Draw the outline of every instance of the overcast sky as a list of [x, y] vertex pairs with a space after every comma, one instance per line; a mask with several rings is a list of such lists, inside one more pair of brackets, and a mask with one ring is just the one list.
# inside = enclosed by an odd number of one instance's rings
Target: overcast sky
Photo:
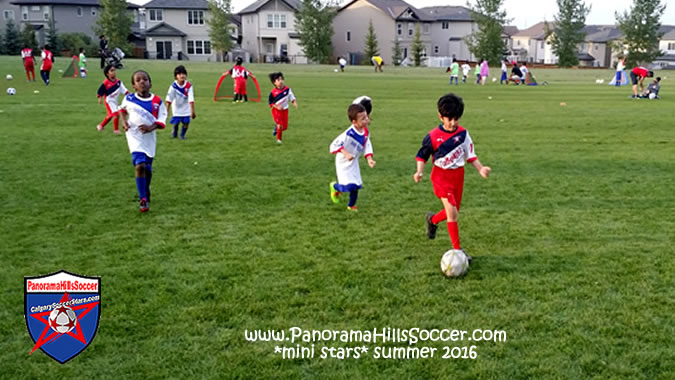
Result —
[[[557, 11], [557, 4], [556, 0], [535, 0], [531, 1], [519, 0], [505, 0], [504, 5], [508, 18], [512, 19], [510, 25], [515, 25], [520, 29], [525, 29], [540, 21], [552, 21], [554, 15]], [[619, 11], [628, 10], [633, 3], [633, 0], [587, 0], [586, 4], [591, 6], [591, 11], [586, 20], [586, 24], [615, 24], [615, 11]], [[466, 6], [466, 0], [404, 0], [414, 6], [419, 7], [446, 5], [457, 5]], [[675, 25], [675, 2], [670, 1], [660, 22], [667, 25]], [[254, 2], [254, 0], [232, 0], [233, 11], [237, 12]], [[668, 4], [667, 0], [661, 4]]]

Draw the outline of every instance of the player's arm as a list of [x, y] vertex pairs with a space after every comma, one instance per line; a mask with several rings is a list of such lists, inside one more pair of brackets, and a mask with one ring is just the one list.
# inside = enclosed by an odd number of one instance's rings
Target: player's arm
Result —
[[476, 159], [471, 161], [472, 166], [476, 169], [483, 178], [487, 178], [490, 172], [491, 172], [491, 168], [487, 166], [485, 166], [476, 158]]
[[341, 133], [331, 144], [330, 149], [331, 154], [335, 154], [336, 155], [341, 153], [348, 161], [355, 159], [353, 155], [345, 150], [344, 149], [344, 144], [346, 136], [346, 132]]
[[370, 168], [374, 168], [374, 167], [376, 163], [373, 158], [373, 150], [370, 137], [366, 140], [366, 145], [364, 151], [364, 155]]
[[295, 97], [292, 91], [292, 90], [289, 89], [289, 95], [291, 102], [297, 110], [298, 105]]
[[122, 106], [121, 106], [119, 111], [120, 119], [122, 120], [123, 128], [125, 132], [129, 130], [130, 128], [129, 124], [128, 123], [128, 110], [127, 112], [125, 101], [123, 101]]
[[192, 119], [196, 119], [195, 105], [194, 98], [194, 91], [192, 86], [191, 86], [188, 91], [188, 100], [190, 105], [191, 111], [191, 117]]
[[105, 85], [101, 84], [101, 85], [97, 91], [97, 96], [99, 105], [100, 104], [102, 104], [103, 99], [105, 95]]
[[429, 158], [433, 152], [433, 148], [430, 135], [428, 133], [423, 140], [422, 145], [418, 152], [416, 156], [416, 171], [413, 175], [413, 179], [417, 184], [421, 181], [423, 174], [425, 165]]

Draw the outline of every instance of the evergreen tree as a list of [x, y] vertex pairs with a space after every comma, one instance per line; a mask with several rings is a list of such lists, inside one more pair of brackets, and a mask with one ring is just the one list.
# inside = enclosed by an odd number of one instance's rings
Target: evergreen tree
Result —
[[424, 50], [424, 46], [421, 40], [421, 33], [420, 29], [419, 24], [416, 23], [414, 36], [413, 41], [411, 47], [411, 54], [413, 58], [414, 64], [416, 66], [421, 66], [422, 57]]
[[467, 37], [465, 40], [471, 53], [477, 58], [483, 57], [494, 64], [500, 63], [507, 47], [502, 39], [503, 26], [507, 23], [506, 12], [500, 9], [504, 0], [476, 0], [475, 6], [470, 5], [472, 18], [476, 23], [478, 27], [478, 31]]
[[329, 63], [332, 55], [332, 50], [333, 20], [336, 14], [336, 9], [333, 5], [333, 2], [327, 2], [319, 0], [303, 0], [301, 9], [296, 14], [295, 27], [300, 36], [300, 43], [307, 58], [313, 62], [320, 63]]
[[127, 2], [124, 0], [100, 0], [99, 3], [102, 7], [97, 22], [94, 28], [97, 35], [105, 35], [109, 42], [109, 46], [113, 48], [117, 47], [129, 54], [131, 50], [131, 45], [128, 40], [133, 22], [132, 16], [127, 9]]
[[402, 49], [400, 43], [400, 39], [396, 38], [393, 45], [392, 52], [392, 59], [393, 63], [395, 66], [399, 66], [402, 60]]
[[26, 46], [37, 52], [38, 45], [35, 33], [33, 26], [29, 24], [25, 24], [23, 29], [20, 34], [20, 47], [22, 48]]
[[562, 67], [568, 67], [578, 65], [577, 48], [578, 44], [583, 43], [585, 35], [583, 31], [585, 24], [585, 19], [590, 11], [590, 7], [586, 7], [585, 3], [581, 0], [557, 0], [558, 8], [558, 14], [554, 16], [555, 22], [555, 27], [552, 33], [552, 38], [551, 42], [553, 51], [557, 55], [559, 60], [558, 64]]
[[218, 54], [223, 54], [232, 49], [232, 40], [230, 32], [231, 8], [231, 0], [208, 0], [208, 6], [209, 16], [206, 22], [208, 26], [208, 31], [212, 49]]
[[4, 37], [4, 50], [6, 54], [11, 55], [16, 55], [20, 53], [21, 48], [20, 46], [19, 33], [16, 27], [11, 19], [6, 23], [6, 29]]
[[5, 55], [7, 54], [5, 50], [4, 36], [0, 33], [0, 55]]
[[663, 33], [660, 32], [661, 25], [660, 21], [665, 9], [665, 5], [662, 5], [660, 0], [635, 0], [629, 12], [621, 14], [617, 12], [615, 14], [619, 27], [624, 35], [624, 43], [625, 47], [628, 51], [626, 58], [626, 65], [629, 67], [652, 62], [656, 58], [663, 54], [659, 48], [659, 41]]
[[365, 49], [364, 54], [365, 56], [364, 63], [369, 64], [371, 61], [371, 57], [379, 55], [379, 51], [377, 39], [374, 28], [372, 22], [372, 18], [369, 22], [368, 31], [366, 36], [365, 45]]
[[[55, 22], [52, 16], [49, 21], [49, 28], [47, 36], [47, 42], [50, 47], [52, 51], [60, 51], [62, 46], [59, 37], [57, 33]], [[90, 54], [94, 54], [93, 50]]]

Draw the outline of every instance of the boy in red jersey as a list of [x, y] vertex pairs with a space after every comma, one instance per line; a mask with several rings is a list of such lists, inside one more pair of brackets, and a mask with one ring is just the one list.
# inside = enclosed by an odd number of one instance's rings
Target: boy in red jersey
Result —
[[50, 73], [54, 60], [53, 53], [49, 49], [49, 45], [44, 45], [41, 55], [42, 60], [40, 70], [41, 77], [47, 86], [49, 85], [50, 81]]
[[291, 102], [297, 110], [297, 104], [295, 96], [289, 87], [285, 86], [283, 74], [280, 72], [270, 73], [269, 75], [271, 82], [276, 86], [272, 90], [269, 96], [269, 105], [272, 109], [272, 115], [275, 123], [275, 127], [273, 135], [277, 137], [276, 144], [282, 144], [282, 133], [288, 128], [288, 103]]
[[33, 58], [33, 50], [25, 44], [24, 47], [21, 51], [21, 57], [22, 57], [28, 81], [31, 81], [31, 73], [32, 75], [32, 81], [35, 81], [34, 61]]
[[464, 106], [462, 99], [451, 93], [441, 97], [437, 102], [439, 118], [442, 122], [439, 126], [428, 133], [423, 140], [422, 145], [416, 156], [417, 164], [417, 169], [413, 176], [415, 182], [421, 181], [425, 164], [429, 157], [433, 156], [433, 168], [431, 174], [431, 180], [435, 195], [440, 198], [444, 208], [438, 213], [429, 212], [426, 216], [426, 224], [427, 236], [431, 239], [435, 238], [437, 226], [442, 220], [447, 220], [447, 226], [453, 249], [461, 250], [457, 220], [462, 197], [464, 178], [464, 168], [465, 162], [471, 163], [483, 178], [487, 178], [492, 168], [481, 165], [474, 151], [474, 146], [468, 131], [459, 125], [459, 120], [463, 114]]
[[649, 78], [653, 77], [653, 72], [648, 70], [643, 67], [636, 67], [631, 70], [630, 76], [632, 81], [632, 98], [639, 98], [637, 87], [639, 83], [640, 89], [641, 94], [644, 90], [644, 81], [645, 77], [649, 77]]
[[119, 96], [128, 94], [129, 92], [121, 81], [116, 76], [116, 68], [110, 64], [105, 66], [104, 71], [105, 79], [99, 88], [97, 94], [99, 104], [105, 103], [107, 114], [105, 118], [101, 123], [97, 125], [97, 130], [102, 131], [107, 123], [112, 119], [113, 121], [113, 132], [116, 134], [120, 134], [119, 125], [119, 109], [118, 102]]
[[248, 101], [246, 85], [246, 82], [249, 76], [253, 76], [246, 68], [242, 66], [243, 60], [241, 57], [237, 57], [235, 66], [234, 66], [228, 71], [234, 81], [234, 94], [233, 103], [242, 102], [246, 102]]

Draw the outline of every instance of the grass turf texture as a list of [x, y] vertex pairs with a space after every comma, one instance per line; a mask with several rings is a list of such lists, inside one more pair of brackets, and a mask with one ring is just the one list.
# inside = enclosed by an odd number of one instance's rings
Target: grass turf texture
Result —
[[[594, 84], [595, 78], [611, 79], [613, 71], [533, 70], [548, 87], [449, 86], [443, 69], [398, 69], [387, 66], [381, 75], [366, 67], [348, 67], [346, 73], [333, 73], [333, 66], [247, 65], [260, 80], [264, 101], [271, 87], [266, 73], [282, 70], [301, 107], [290, 111], [290, 126], [280, 147], [273, 142], [271, 117], [267, 105], [211, 101], [223, 64], [186, 63], [195, 90], [197, 116], [184, 141], [170, 139], [170, 130], [159, 131], [151, 213], [139, 215], [132, 167], [124, 136], [113, 135], [110, 123], [102, 134], [94, 128], [106, 114], [94, 93], [103, 78], [91, 63], [88, 79], [62, 79], [57, 70], [67, 66], [67, 59], [57, 60], [51, 86], [26, 82], [18, 57], [0, 57], [5, 87], [17, 87], [17, 96], [0, 96], [0, 182], [2, 259], [0, 324], [2, 373], [9, 378], [30, 378], [50, 375], [117, 378], [237, 378], [304, 377], [335, 378], [674, 378], [675, 237], [673, 88], [665, 78], [660, 101], [629, 100], [630, 88]], [[459, 227], [463, 246], [475, 259], [466, 278], [446, 280], [439, 271], [440, 256], [451, 246], [443, 223], [435, 240], [429, 242], [424, 233], [424, 212], [441, 209], [428, 181], [429, 165], [422, 184], [413, 184], [414, 156], [424, 135], [438, 123], [435, 101], [449, 90], [463, 96], [467, 108], [461, 122], [472, 134], [480, 160], [494, 170], [486, 182], [468, 165]], [[82, 354], [63, 366], [40, 352], [27, 355], [33, 345], [23, 319], [23, 278], [62, 270], [102, 277], [102, 315], [96, 339]], [[321, 347], [357, 347], [359, 343], [317, 342], [314, 359], [282, 360], [271, 342], [245, 342], [244, 329], [286, 329], [295, 326], [311, 329], [435, 328], [504, 330], [507, 342], [417, 343], [440, 348], [433, 359], [373, 360], [374, 343], [365, 343], [371, 350], [358, 360], [319, 359]], [[345, 110], [354, 97], [365, 94], [374, 98], [371, 131], [377, 165], [374, 170], [361, 163], [364, 182], [356, 215], [332, 204], [326, 187], [336, 174], [328, 144], [349, 125]], [[164, 98], [176, 62], [126, 60], [119, 76], [129, 88], [132, 69], [143, 68], [151, 72], [154, 92]], [[476, 346], [477, 360], [440, 359], [443, 346]]]

